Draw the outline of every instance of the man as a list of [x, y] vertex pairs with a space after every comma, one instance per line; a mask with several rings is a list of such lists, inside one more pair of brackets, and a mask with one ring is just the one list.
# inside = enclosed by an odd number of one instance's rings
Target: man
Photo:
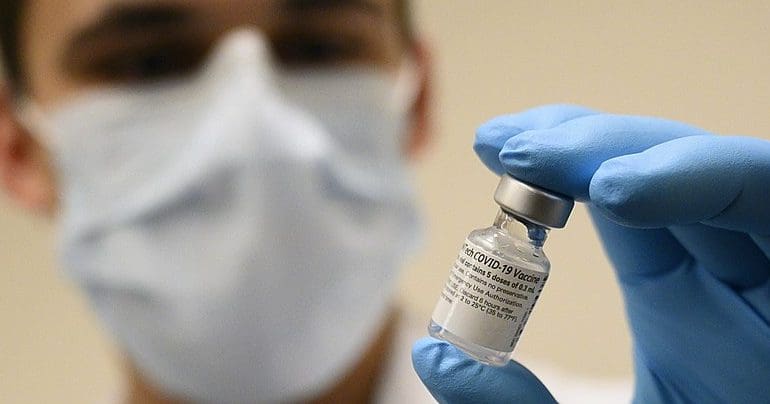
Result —
[[380, 381], [388, 374], [398, 316], [391, 304], [395, 273], [413, 246], [419, 228], [405, 160], [419, 154], [428, 137], [428, 58], [411, 30], [406, 3], [398, 0], [154, 1], [80, 0], [5, 0], [0, 7], [0, 39], [9, 80], [0, 95], [0, 173], [6, 193], [21, 206], [57, 218], [62, 266], [88, 297], [97, 314], [127, 356], [130, 378], [127, 401], [148, 403], [197, 402], [365, 402], [384, 398]]
[[[0, 168], [8, 194], [28, 208], [59, 215], [62, 261], [69, 275], [79, 283], [133, 365], [129, 402], [271, 402], [275, 401], [362, 402], [371, 398], [389, 348], [394, 321], [388, 305], [392, 274], [416, 230], [408, 183], [404, 177], [401, 154], [414, 154], [426, 140], [426, 56], [409, 38], [395, 3], [355, 1], [245, 1], [157, 2], [71, 1], [5, 2], [1, 14], [6, 63], [10, 65], [15, 103], [8, 92], [0, 105]], [[715, 136], [697, 128], [662, 119], [606, 114], [580, 107], [556, 105], [495, 119], [480, 128], [475, 149], [487, 167], [588, 203], [624, 293], [635, 348], [636, 398], [638, 402], [764, 402], [769, 395], [770, 219], [765, 205], [770, 153], [769, 142], [748, 138]], [[517, 362], [501, 368], [481, 366], [445, 343], [425, 338], [413, 350], [415, 369], [440, 402], [554, 402], [552, 395], [536, 377]]]

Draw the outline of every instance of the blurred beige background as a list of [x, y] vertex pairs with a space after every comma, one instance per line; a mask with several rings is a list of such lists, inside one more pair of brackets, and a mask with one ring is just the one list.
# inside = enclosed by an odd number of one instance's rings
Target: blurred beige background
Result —
[[[427, 247], [402, 278], [401, 298], [416, 315], [427, 320], [461, 241], [471, 229], [490, 224], [496, 209], [491, 198], [497, 179], [480, 165], [471, 150], [474, 128], [490, 117], [544, 103], [572, 102], [614, 112], [659, 115], [692, 123], [720, 133], [736, 133], [770, 138], [770, 2], [662, 1], [631, 2], [577, 1], [526, 2], [496, 1], [422, 0], [416, 2], [417, 22], [433, 45], [437, 64], [437, 140], [417, 171], [429, 231]], [[28, 217], [2, 199], [0, 206], [0, 400], [4, 403], [98, 403], [120, 384], [115, 354], [81, 298], [54, 268], [52, 227], [44, 220]], [[610, 269], [583, 208], [579, 206], [566, 229], [552, 232], [546, 248], [553, 263], [552, 276], [519, 346], [520, 356], [540, 358], [574, 372], [596, 376], [630, 376], [630, 342], [623, 318], [623, 306]]]

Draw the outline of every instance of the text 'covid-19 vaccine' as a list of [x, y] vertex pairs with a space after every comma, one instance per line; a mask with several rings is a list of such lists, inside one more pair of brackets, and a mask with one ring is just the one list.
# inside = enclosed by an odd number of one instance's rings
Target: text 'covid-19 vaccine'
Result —
[[549, 228], [563, 228], [574, 205], [573, 199], [521, 182], [506, 174], [501, 179], [494, 196], [500, 209], [491, 227], [475, 230], [468, 235], [450, 272], [448, 279], [433, 313], [429, 328], [430, 335], [449, 342], [480, 362], [497, 366], [507, 364], [549, 275], [550, 263], [542, 250]]

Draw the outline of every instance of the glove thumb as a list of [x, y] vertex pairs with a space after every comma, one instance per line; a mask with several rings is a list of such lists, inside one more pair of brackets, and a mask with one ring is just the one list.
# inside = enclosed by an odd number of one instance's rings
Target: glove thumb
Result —
[[538, 378], [522, 365], [513, 361], [503, 367], [488, 366], [475, 361], [450, 344], [436, 339], [426, 337], [417, 341], [413, 347], [412, 354], [413, 365], [418, 375], [435, 399], [441, 404], [468, 403], [550, 403], [557, 403], [554, 398]]

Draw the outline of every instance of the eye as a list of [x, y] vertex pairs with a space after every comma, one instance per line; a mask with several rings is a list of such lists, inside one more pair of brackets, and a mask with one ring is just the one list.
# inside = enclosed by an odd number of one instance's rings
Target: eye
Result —
[[165, 44], [157, 44], [131, 49], [125, 49], [107, 54], [93, 60], [89, 67], [83, 72], [85, 76], [102, 81], [116, 83], [137, 83], [170, 79], [184, 76], [192, 73], [199, 68], [207, 53], [207, 47], [188, 43], [167, 43]]
[[332, 65], [358, 60], [364, 57], [365, 46], [357, 38], [330, 36], [326, 37], [315, 35], [294, 35], [275, 38], [272, 41], [273, 52], [281, 63], [288, 67], [306, 67]]

